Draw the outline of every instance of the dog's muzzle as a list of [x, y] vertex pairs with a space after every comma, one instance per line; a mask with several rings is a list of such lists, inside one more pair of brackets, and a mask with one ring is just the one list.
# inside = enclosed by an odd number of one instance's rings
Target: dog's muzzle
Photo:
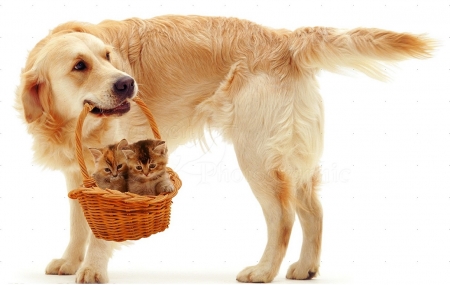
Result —
[[113, 85], [111, 92], [115, 102], [117, 102], [116, 106], [112, 108], [105, 108], [96, 104], [96, 103], [89, 100], [85, 100], [84, 103], [88, 103], [94, 107], [89, 113], [102, 117], [107, 116], [118, 116], [122, 115], [126, 113], [130, 110], [130, 104], [129, 99], [132, 99], [137, 92], [135, 86], [135, 81], [132, 77], [128, 76], [123, 76], [116, 80], [116, 81]]
[[123, 76], [116, 81], [113, 86], [113, 94], [118, 97], [119, 101], [119, 102], [131, 97], [134, 95], [135, 83], [134, 79], [132, 77], [128, 76]]

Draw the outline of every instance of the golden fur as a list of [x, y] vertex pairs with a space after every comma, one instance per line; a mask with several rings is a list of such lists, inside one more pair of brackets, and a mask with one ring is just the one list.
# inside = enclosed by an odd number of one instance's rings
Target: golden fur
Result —
[[[233, 143], [240, 167], [262, 207], [268, 227], [268, 239], [266, 248], [258, 264], [247, 268], [238, 274], [237, 280], [244, 282], [270, 282], [277, 274], [286, 249], [296, 213], [301, 223], [304, 236], [300, 259], [288, 269], [287, 279], [309, 279], [314, 277], [319, 271], [322, 224], [322, 210], [316, 193], [320, 180], [319, 161], [323, 146], [323, 107], [315, 76], [322, 69], [338, 71], [343, 67], [356, 69], [376, 78], [384, 77], [379, 64], [413, 57], [420, 58], [429, 56], [434, 44], [425, 37], [374, 29], [359, 29], [344, 31], [331, 28], [300, 28], [294, 31], [269, 29], [242, 19], [192, 16], [165, 16], [146, 20], [105, 21], [97, 25], [71, 22], [58, 26], [32, 50], [22, 74], [22, 80], [17, 92], [17, 104], [34, 138], [34, 150], [37, 161], [49, 167], [61, 170], [66, 176], [68, 191], [82, 183], [75, 157], [73, 137], [75, 121], [81, 110], [84, 100], [88, 100], [105, 109], [114, 108], [119, 103], [110, 91], [118, 78], [128, 75], [134, 78], [140, 88], [133, 90], [146, 102], [153, 113], [170, 151], [186, 141], [203, 139], [205, 128], [220, 129], [224, 138]], [[51, 261], [46, 270], [48, 274], [77, 274], [76, 282], [108, 282], [107, 265], [113, 249], [113, 244], [90, 237], [88, 250], [85, 255], [89, 231], [78, 203], [71, 201], [71, 239], [62, 258]], [[133, 104], [130, 111], [118, 118], [90, 116], [86, 120], [83, 142], [85, 146], [102, 147], [124, 138], [131, 142], [151, 137], [146, 120]], [[73, 68], [80, 60], [87, 64], [87, 68], [81, 72]], [[93, 161], [87, 161], [89, 170], [94, 168]], [[91, 157], [86, 149], [85, 157]]]

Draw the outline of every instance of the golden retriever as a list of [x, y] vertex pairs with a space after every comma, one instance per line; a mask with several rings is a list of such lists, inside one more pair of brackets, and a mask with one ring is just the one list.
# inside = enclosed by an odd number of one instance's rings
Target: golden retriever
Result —
[[[379, 63], [429, 56], [434, 43], [425, 37], [376, 29], [357, 29], [346, 31], [323, 27], [301, 28], [294, 31], [269, 29], [248, 21], [232, 18], [189, 16], [164, 16], [146, 20], [134, 18], [122, 21], [105, 21], [99, 24], [71, 22], [58, 26], [30, 52], [17, 93], [17, 106], [28, 125], [28, 130], [34, 137], [34, 151], [37, 160], [48, 167], [62, 171], [66, 178], [68, 191], [78, 187], [82, 181], [75, 156], [73, 135], [76, 120], [86, 101], [95, 106], [85, 125], [83, 140], [84, 146], [101, 147], [125, 138], [131, 141], [151, 137], [146, 119], [130, 99], [138, 94], [152, 110], [161, 131], [171, 150], [188, 141], [202, 139], [206, 128], [220, 130], [226, 140], [233, 143], [240, 167], [263, 210], [268, 230], [267, 246], [258, 264], [244, 269], [236, 276], [240, 282], [270, 282], [277, 274], [288, 244], [296, 213], [303, 230], [303, 242], [299, 260], [290, 266], [286, 276], [290, 279], [311, 279], [319, 272], [322, 226], [322, 209], [316, 193], [321, 180], [318, 164], [323, 149], [323, 106], [315, 76], [322, 69], [338, 71], [343, 67], [356, 69], [376, 78], [384, 77]], [[76, 283], [108, 283], [107, 264], [116, 243], [97, 239], [91, 234], [78, 202], [71, 200], [71, 220], [70, 241], [62, 257], [51, 261], [46, 268], [46, 274], [76, 274]], [[87, 160], [88, 168], [93, 169], [93, 161]], [[91, 157], [85, 148], [85, 158]]]

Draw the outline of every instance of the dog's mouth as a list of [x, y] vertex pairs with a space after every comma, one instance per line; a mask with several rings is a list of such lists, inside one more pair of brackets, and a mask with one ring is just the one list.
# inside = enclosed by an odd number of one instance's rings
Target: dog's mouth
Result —
[[122, 115], [126, 113], [130, 110], [130, 102], [126, 100], [122, 102], [122, 103], [115, 107], [110, 109], [101, 108], [97, 106], [94, 102], [87, 100], [83, 103], [87, 103], [94, 107], [93, 108], [90, 112], [90, 113], [100, 117], [105, 116], [112, 116], [116, 115], [118, 116]]

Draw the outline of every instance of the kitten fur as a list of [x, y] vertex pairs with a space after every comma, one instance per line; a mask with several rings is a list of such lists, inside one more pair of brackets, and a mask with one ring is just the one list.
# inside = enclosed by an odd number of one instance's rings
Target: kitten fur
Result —
[[126, 156], [121, 150], [128, 145], [127, 139], [124, 139], [119, 142], [100, 149], [96, 148], [89, 148], [90, 151], [94, 158], [95, 164], [95, 171], [92, 176], [100, 188], [106, 189], [117, 190], [123, 192], [127, 192], [128, 169]]
[[165, 141], [157, 140], [141, 140], [127, 147], [122, 151], [126, 156], [129, 169], [128, 184], [128, 188], [129, 192], [141, 195], [158, 195], [164, 192], [172, 192], [174, 187], [166, 170], [168, 159], [167, 149]]

